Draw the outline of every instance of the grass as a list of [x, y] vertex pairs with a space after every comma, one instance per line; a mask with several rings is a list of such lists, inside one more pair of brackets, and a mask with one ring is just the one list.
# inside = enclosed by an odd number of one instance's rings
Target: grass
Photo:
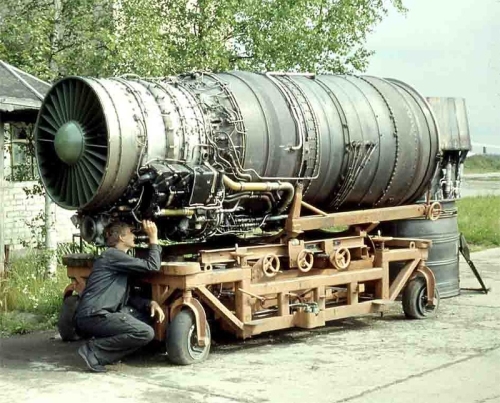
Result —
[[21, 334], [36, 330], [53, 328], [56, 324], [62, 300], [62, 292], [69, 282], [65, 267], [59, 266], [55, 275], [52, 279], [45, 276], [45, 263], [47, 256], [43, 251], [31, 251], [26, 255], [11, 261], [4, 277], [0, 279], [0, 338], [14, 334]]
[[487, 173], [500, 172], [500, 155], [474, 155], [465, 159], [464, 172], [465, 174], [474, 173]]
[[464, 234], [465, 238], [473, 251], [500, 246], [500, 196], [492, 196], [486, 196], [468, 197], [457, 201], [458, 213], [458, 224], [460, 232]]

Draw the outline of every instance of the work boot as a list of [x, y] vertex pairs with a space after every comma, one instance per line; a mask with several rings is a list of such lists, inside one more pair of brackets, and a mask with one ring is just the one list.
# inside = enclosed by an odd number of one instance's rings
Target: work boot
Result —
[[99, 372], [101, 373], [106, 372], [106, 368], [102, 365], [99, 362], [93, 351], [89, 348], [88, 344], [87, 343], [83, 345], [78, 349], [78, 354], [82, 357], [90, 371], [95, 372]]

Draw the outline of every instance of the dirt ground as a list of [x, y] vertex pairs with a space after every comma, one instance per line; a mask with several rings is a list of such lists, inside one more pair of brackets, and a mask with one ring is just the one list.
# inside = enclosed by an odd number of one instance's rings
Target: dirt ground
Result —
[[[244, 342], [234, 340], [218, 341], [206, 362], [194, 366], [178, 367], [171, 365], [164, 354], [148, 351], [110, 367], [107, 374], [89, 374], [76, 351], [80, 343], [64, 343], [51, 331], [0, 340], [0, 402], [180, 402], [222, 402], [399, 402], [500, 402], [500, 300], [496, 297], [500, 286], [500, 248], [474, 253], [472, 257], [490, 291], [488, 295], [464, 290], [459, 297], [442, 300], [438, 318], [421, 321], [405, 320], [398, 303], [383, 317], [376, 315], [333, 322], [328, 327], [311, 330], [296, 330], [271, 333]], [[479, 287], [467, 265], [461, 262], [461, 287]]]

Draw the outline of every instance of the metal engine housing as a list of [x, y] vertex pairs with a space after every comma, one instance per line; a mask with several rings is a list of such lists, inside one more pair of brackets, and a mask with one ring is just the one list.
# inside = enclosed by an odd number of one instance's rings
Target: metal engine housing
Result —
[[155, 218], [164, 237], [175, 240], [198, 240], [224, 234], [246, 233], [257, 228], [268, 229], [282, 225], [296, 185], [302, 182], [305, 201], [328, 212], [363, 208], [393, 206], [415, 202], [426, 191], [439, 163], [439, 132], [432, 110], [424, 97], [408, 85], [399, 81], [368, 76], [349, 76], [269, 73], [263, 74], [235, 71], [220, 74], [198, 73], [160, 79], [67, 77], [54, 84], [42, 104], [35, 132], [36, 155], [42, 180], [49, 195], [61, 208], [76, 209], [83, 237], [88, 241], [102, 242], [102, 227], [116, 217], [138, 221], [144, 218]]

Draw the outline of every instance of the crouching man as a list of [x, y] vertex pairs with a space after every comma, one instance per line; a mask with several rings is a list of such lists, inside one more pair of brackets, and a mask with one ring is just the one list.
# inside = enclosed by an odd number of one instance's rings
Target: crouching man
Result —
[[116, 222], [106, 226], [105, 236], [108, 249], [96, 260], [81, 297], [75, 316], [78, 334], [91, 339], [79, 348], [78, 352], [90, 370], [96, 372], [106, 372], [105, 365], [115, 362], [150, 342], [154, 337], [154, 329], [145, 321], [155, 317], [160, 323], [165, 319], [164, 312], [156, 302], [129, 295], [130, 291], [129, 277], [146, 273], [159, 271], [161, 263], [161, 248], [158, 244], [157, 226], [152, 222], [146, 220], [142, 223], [144, 231], [149, 236], [149, 250], [147, 258], [141, 259], [129, 256], [126, 252], [135, 246], [135, 237], [130, 226], [126, 223]]

